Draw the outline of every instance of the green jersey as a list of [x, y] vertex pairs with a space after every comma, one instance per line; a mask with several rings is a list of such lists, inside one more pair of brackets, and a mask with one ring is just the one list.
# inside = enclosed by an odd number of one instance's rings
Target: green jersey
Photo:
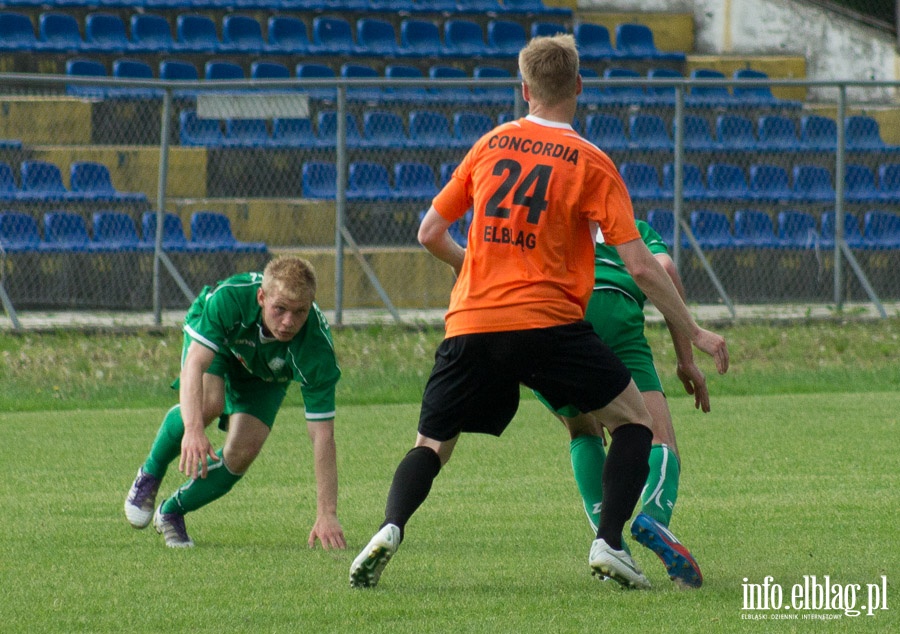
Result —
[[184, 331], [188, 337], [220, 355], [225, 355], [237, 361], [236, 371], [243, 371], [243, 380], [251, 377], [267, 384], [280, 384], [284, 386], [292, 381], [299, 382], [308, 420], [327, 420], [335, 417], [335, 388], [340, 376], [329, 326], [318, 306], [313, 302], [306, 324], [290, 342], [281, 342], [264, 334], [262, 322], [262, 310], [257, 301], [257, 292], [262, 283], [263, 275], [255, 272], [238, 274], [218, 283], [215, 287], [205, 287], [190, 308], [185, 318]]
[[[618, 291], [632, 298], [642, 310], [646, 301], [646, 297], [629, 273], [615, 248], [600, 241], [602, 237], [598, 233], [598, 241], [595, 248], [595, 279], [594, 290], [609, 289]], [[656, 231], [646, 222], [642, 220], [635, 220], [642, 239], [653, 254], [668, 253], [667, 245]]]

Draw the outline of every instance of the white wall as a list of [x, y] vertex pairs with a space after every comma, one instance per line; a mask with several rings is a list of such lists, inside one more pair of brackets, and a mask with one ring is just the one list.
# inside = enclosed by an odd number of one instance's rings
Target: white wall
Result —
[[[815, 80], [868, 80], [891, 81], [900, 79], [895, 39], [892, 35], [822, 11], [811, 5], [791, 0], [579, 0], [578, 7], [583, 10], [621, 12], [686, 12], [694, 15], [696, 34], [695, 52], [705, 54], [777, 54], [803, 55], [807, 63], [807, 78]], [[851, 90], [852, 98], [878, 101], [891, 99], [893, 91], [879, 89]], [[819, 94], [824, 98], [833, 97], [833, 90]]]

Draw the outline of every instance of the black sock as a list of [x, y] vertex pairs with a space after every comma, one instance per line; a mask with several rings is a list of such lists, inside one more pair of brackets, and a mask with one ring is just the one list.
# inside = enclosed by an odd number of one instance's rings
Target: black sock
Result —
[[622, 532], [625, 524], [630, 517], [638, 501], [649, 472], [648, 461], [651, 447], [652, 433], [647, 427], [637, 424], [625, 424], [612, 433], [602, 477], [603, 499], [597, 538], [605, 540], [608, 545], [617, 550], [622, 550]]
[[383, 526], [389, 523], [398, 526], [401, 532], [401, 542], [404, 534], [405, 525], [413, 514], [428, 496], [434, 479], [438, 474], [441, 468], [440, 458], [433, 450], [427, 447], [421, 446], [410, 450], [397, 467], [388, 495]]

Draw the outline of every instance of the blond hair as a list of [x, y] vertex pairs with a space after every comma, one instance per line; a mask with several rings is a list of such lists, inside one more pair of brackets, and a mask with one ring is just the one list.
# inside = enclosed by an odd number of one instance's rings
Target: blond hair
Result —
[[280, 256], [271, 260], [266, 266], [263, 272], [262, 290], [267, 294], [280, 293], [287, 299], [291, 301], [314, 300], [317, 288], [317, 280], [314, 268], [308, 260], [297, 256]]
[[534, 37], [520, 52], [518, 58], [519, 69], [523, 80], [529, 89], [531, 98], [547, 106], [552, 106], [576, 96], [579, 71], [579, 58], [573, 34], [558, 34], [550, 37]]

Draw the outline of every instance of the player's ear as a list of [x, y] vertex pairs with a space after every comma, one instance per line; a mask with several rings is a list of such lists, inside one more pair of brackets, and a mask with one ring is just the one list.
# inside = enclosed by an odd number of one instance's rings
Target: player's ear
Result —
[[257, 292], [257, 298], [258, 304], [260, 307], [264, 307], [265, 295], [264, 291], [262, 287], [260, 287]]

